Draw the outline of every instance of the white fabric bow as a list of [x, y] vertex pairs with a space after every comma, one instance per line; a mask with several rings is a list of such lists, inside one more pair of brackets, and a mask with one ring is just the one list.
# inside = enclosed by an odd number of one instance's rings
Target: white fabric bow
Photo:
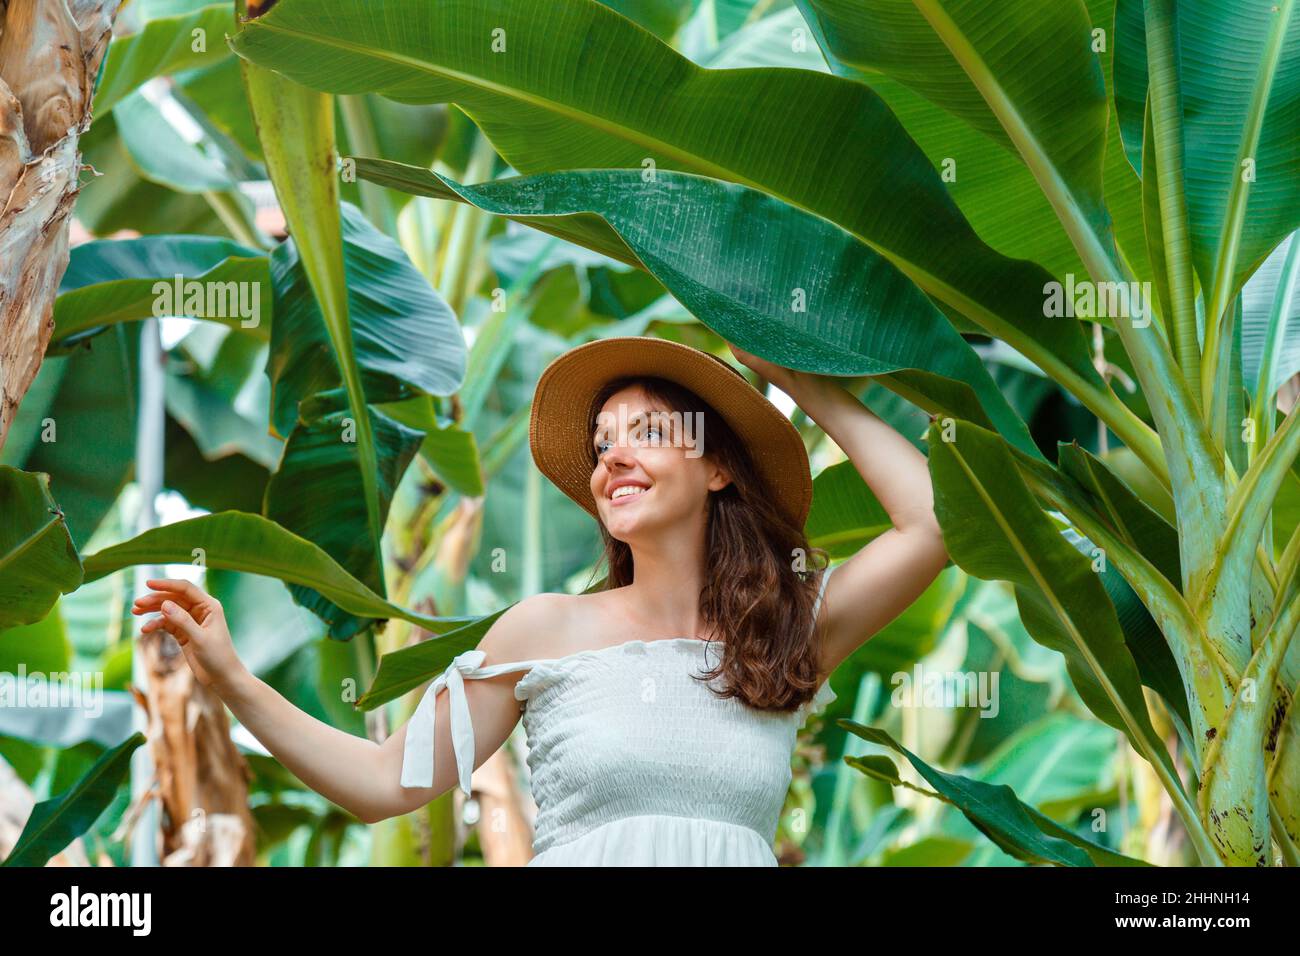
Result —
[[433, 786], [436, 704], [437, 696], [444, 686], [449, 688], [450, 729], [460, 788], [468, 797], [475, 756], [474, 734], [463, 679], [482, 675], [476, 674], [485, 657], [484, 651], [472, 649], [457, 656], [440, 676], [436, 678], [427, 690], [407, 726], [401, 778], [401, 786], [411, 788]]

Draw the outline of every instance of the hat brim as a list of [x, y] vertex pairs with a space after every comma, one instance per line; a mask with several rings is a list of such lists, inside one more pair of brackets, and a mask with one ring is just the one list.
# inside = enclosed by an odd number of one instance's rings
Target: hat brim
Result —
[[789, 419], [725, 361], [691, 346], [652, 337], [631, 336], [600, 339], [571, 349], [550, 362], [538, 380], [531, 411], [529, 437], [532, 456], [540, 472], [589, 513], [600, 519], [590, 488], [591, 472], [589, 413], [594, 396], [605, 383], [624, 376], [650, 376], [663, 378], [688, 388], [718, 412], [746, 446], [756, 470], [787, 516], [802, 529], [807, 519], [812, 499], [812, 483], [808, 457], [802, 438]]

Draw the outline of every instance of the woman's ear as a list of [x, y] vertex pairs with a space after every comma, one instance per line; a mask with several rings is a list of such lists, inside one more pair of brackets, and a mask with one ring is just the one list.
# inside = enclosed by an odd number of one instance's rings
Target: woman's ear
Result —
[[713, 464], [707, 488], [711, 491], [720, 491], [731, 483], [731, 478], [728, 472], [721, 466]]

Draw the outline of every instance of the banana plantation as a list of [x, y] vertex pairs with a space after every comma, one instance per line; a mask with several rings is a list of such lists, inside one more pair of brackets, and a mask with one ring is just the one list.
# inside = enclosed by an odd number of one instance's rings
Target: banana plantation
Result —
[[[600, 526], [537, 471], [529, 452], [529, 409], [541, 370], [575, 345], [615, 336], [654, 336], [731, 360], [728, 343], [786, 368], [834, 377], [927, 456], [949, 564], [919, 599], [833, 672], [834, 704], [800, 730], [774, 851], [783, 866], [1300, 866], [1300, 428], [1300, 16], [1290, 0], [11, 0], [0, 13], [0, 858], [5, 866], [510, 866], [527, 864], [534, 816], [523, 727], [474, 772], [471, 797], [454, 789], [414, 812], [369, 825], [305, 785], [231, 715], [163, 630], [143, 634], [130, 606], [148, 578], [188, 578], [221, 602], [241, 662], [296, 707], [349, 734], [382, 743], [410, 719], [424, 689], [514, 604], [532, 595], [599, 588]], [[814, 480], [807, 541], [842, 561], [891, 528], [889, 516], [842, 450], [792, 400], [744, 369], [803, 436]]]

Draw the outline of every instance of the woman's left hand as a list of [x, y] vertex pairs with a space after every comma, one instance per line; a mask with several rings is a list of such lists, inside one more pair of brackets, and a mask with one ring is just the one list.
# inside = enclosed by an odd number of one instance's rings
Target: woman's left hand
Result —
[[799, 377], [804, 374], [760, 358], [739, 348], [735, 344], [728, 343], [730, 350], [739, 362], [751, 369], [767, 381], [789, 395]]

